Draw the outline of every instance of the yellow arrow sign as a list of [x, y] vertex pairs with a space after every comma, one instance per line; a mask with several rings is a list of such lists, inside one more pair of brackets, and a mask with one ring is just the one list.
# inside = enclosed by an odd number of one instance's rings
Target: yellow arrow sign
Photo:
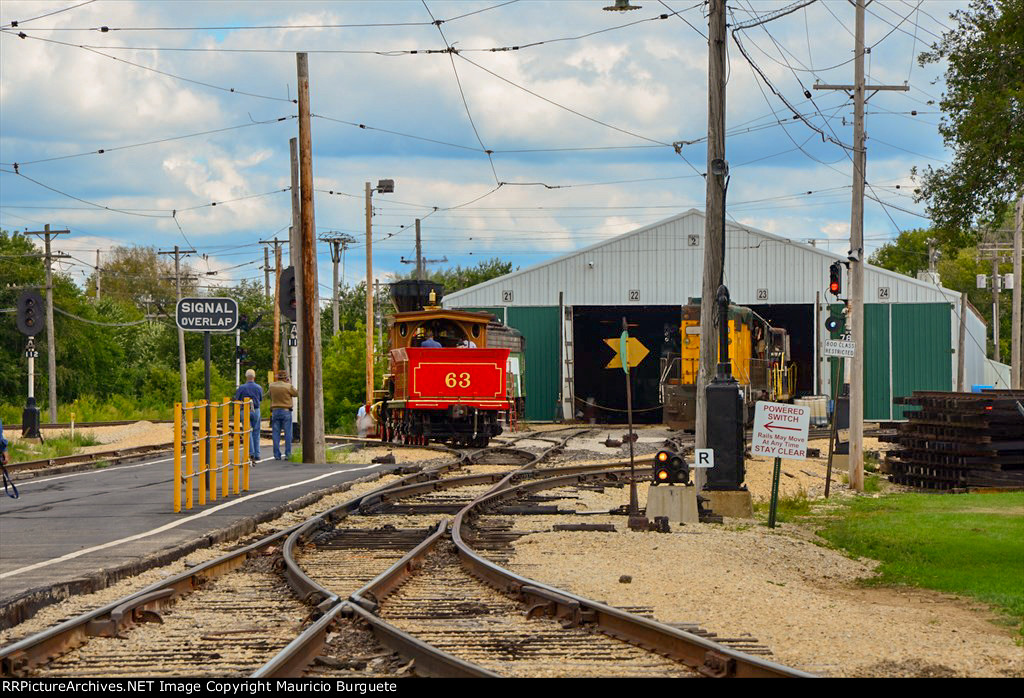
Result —
[[[629, 337], [628, 342], [628, 363], [631, 368], [638, 366], [650, 351], [635, 337]], [[620, 354], [620, 338], [617, 337], [603, 340], [614, 350], [615, 355], [605, 367], [607, 369], [618, 368], [622, 368], [622, 362]]]

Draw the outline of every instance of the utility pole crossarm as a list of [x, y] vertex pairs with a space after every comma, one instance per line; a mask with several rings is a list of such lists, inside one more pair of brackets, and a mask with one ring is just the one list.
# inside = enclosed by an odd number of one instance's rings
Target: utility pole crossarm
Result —
[[[909, 86], [905, 84], [903, 85], [864, 85], [863, 90], [874, 92], [881, 91], [909, 91]], [[851, 92], [856, 89], [857, 85], [833, 85], [829, 84], [815, 83], [812, 89], [831, 90], [839, 90]]]

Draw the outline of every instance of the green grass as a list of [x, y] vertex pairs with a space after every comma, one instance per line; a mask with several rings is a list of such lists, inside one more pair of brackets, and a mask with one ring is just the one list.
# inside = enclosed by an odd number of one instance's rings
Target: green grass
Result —
[[79, 432], [75, 434], [73, 439], [69, 436], [49, 438], [44, 434], [45, 442], [40, 444], [27, 443], [23, 441], [10, 440], [8, 450], [11, 463], [57, 458], [74, 454], [81, 447], [96, 445], [100, 442], [90, 435]]
[[906, 585], [968, 596], [999, 608], [1016, 627], [1024, 641], [1024, 492], [980, 494], [896, 494], [876, 498], [856, 497], [823, 519], [819, 534], [833, 545], [852, 554], [881, 561], [879, 575], [869, 583], [879, 585]]
[[[808, 498], [805, 492], [802, 491], [791, 497], [780, 497], [777, 502], [776, 513], [776, 522], [791, 522], [797, 519], [810, 515], [812, 511], [812, 502]], [[764, 514], [766, 518], [770, 512], [770, 501], [755, 503], [755, 511]]]

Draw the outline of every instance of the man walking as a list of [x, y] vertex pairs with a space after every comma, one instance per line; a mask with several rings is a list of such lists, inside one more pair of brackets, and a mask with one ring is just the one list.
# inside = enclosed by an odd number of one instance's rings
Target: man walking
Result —
[[297, 390], [289, 383], [287, 371], [279, 370], [276, 375], [277, 380], [269, 385], [268, 389], [272, 405], [271, 424], [274, 456], [275, 460], [282, 460], [282, 455], [279, 446], [279, 429], [283, 436], [285, 449], [284, 460], [289, 460], [291, 453], [292, 421], [292, 397], [298, 397]]
[[260, 405], [263, 398], [262, 388], [255, 381], [255, 372], [252, 368], [246, 371], [246, 382], [237, 389], [234, 396], [234, 400], [243, 400], [248, 397], [251, 401], [251, 408], [249, 418], [249, 423], [251, 431], [250, 438], [250, 459], [257, 462], [260, 458]]

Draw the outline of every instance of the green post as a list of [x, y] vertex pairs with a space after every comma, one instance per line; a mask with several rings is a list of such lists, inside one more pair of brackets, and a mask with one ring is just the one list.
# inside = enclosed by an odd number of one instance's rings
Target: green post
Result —
[[774, 461], [774, 465], [771, 496], [769, 518], [768, 526], [773, 529], [775, 526], [778, 497], [779, 484], [781, 472], [781, 458], [776, 457]]
[[[837, 441], [838, 403], [840, 393], [843, 385], [845, 361], [844, 359], [838, 359], [838, 378], [833, 388], [833, 410], [830, 428], [829, 445], [827, 463], [826, 481], [824, 495], [825, 499], [829, 498], [834, 446]], [[835, 362], [836, 358], [832, 356], [831, 361]]]

